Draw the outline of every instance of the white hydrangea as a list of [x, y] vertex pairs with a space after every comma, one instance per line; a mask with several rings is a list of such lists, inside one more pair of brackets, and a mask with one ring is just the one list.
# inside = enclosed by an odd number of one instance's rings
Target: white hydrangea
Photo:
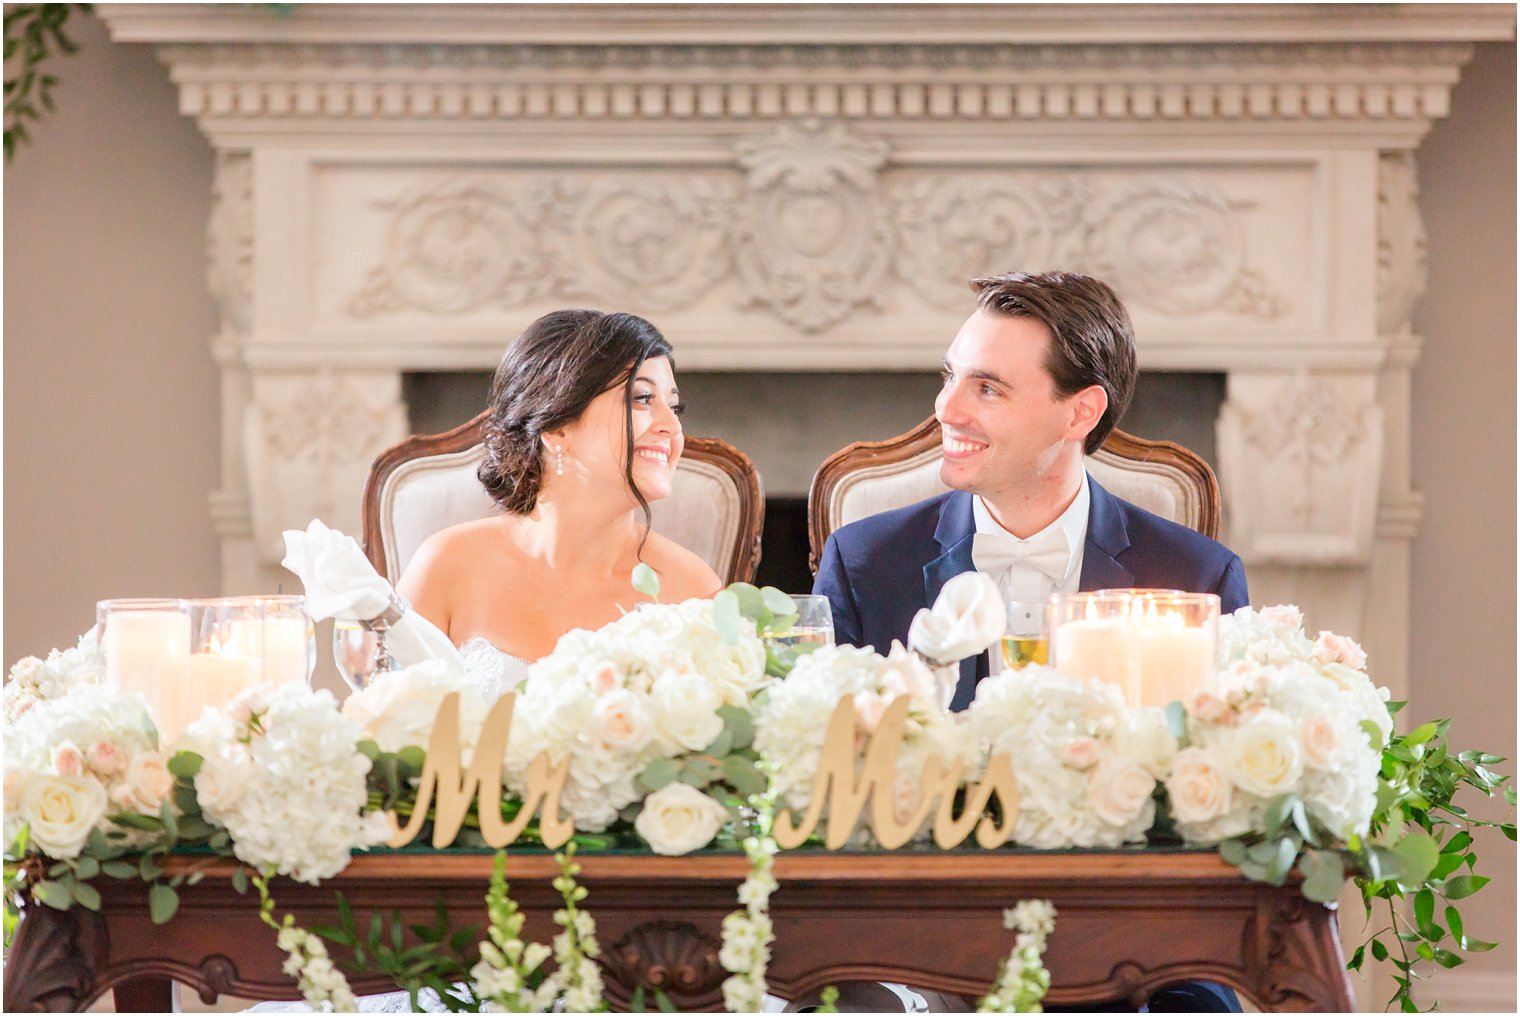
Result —
[[427, 748], [438, 709], [445, 697], [452, 693], [460, 694], [459, 705], [461, 744], [466, 753], [472, 752], [479, 738], [489, 707], [480, 692], [441, 661], [429, 661], [378, 676], [369, 686], [348, 696], [342, 706], [342, 713], [360, 726], [363, 739], [374, 741], [382, 752], [393, 753], [410, 746]]
[[519, 694], [505, 764], [507, 785], [514, 793], [524, 793], [529, 764], [545, 751], [557, 762], [569, 755], [570, 765], [560, 804], [581, 831], [601, 831], [616, 820], [621, 810], [642, 796], [634, 781], [651, 762], [705, 747], [723, 728], [716, 709], [729, 705], [748, 709], [754, 696], [770, 683], [765, 674], [766, 650], [751, 621], [740, 617], [738, 639], [726, 644], [715, 623], [712, 600], [689, 600], [679, 604], [647, 604], [596, 631], [574, 630], [562, 637], [551, 654], [532, 665]]
[[92, 628], [81, 636], [73, 649], [50, 651], [46, 661], [31, 655], [20, 660], [11, 668], [3, 693], [3, 715], [7, 723], [13, 722], [38, 703], [62, 697], [78, 688], [104, 684], [105, 667], [96, 629]]
[[[801, 657], [785, 681], [775, 684], [757, 713], [755, 747], [774, 767], [773, 783], [782, 804], [800, 812], [810, 801], [829, 722], [841, 696], [852, 696], [858, 729], [867, 734], [874, 732], [891, 702], [903, 695], [910, 701], [898, 767], [896, 811], [900, 820], [912, 815], [919, 805], [923, 764], [934, 755], [947, 767], [963, 756], [966, 743], [956, 719], [940, 710], [934, 675], [918, 657], [895, 643], [888, 657], [853, 646], [827, 646]], [[918, 836], [932, 835], [932, 823], [923, 823]]]
[[380, 811], [365, 813], [369, 760], [355, 749], [364, 734], [356, 721], [340, 713], [332, 693], [297, 682], [273, 687], [261, 685], [248, 690], [219, 711], [208, 710], [187, 731], [179, 747], [197, 751], [205, 760], [194, 782], [204, 818], [228, 830], [236, 857], [251, 865], [313, 884], [338, 873], [347, 865], [351, 852], [385, 841], [391, 833], [389, 819]]
[[1033, 665], [981, 681], [968, 714], [971, 736], [985, 745], [988, 754], [1007, 754], [1012, 761], [1020, 795], [1013, 839], [1023, 845], [1046, 849], [1080, 846], [1114, 846], [1142, 839], [1154, 820], [1153, 792], [1159, 778], [1167, 774], [1176, 746], [1159, 709], [1128, 710], [1117, 687], [1098, 680], [1079, 681], [1048, 667]]

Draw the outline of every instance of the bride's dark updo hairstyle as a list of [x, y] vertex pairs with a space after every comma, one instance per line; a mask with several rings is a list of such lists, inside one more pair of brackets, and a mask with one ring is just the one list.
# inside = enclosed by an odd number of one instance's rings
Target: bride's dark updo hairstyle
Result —
[[633, 480], [632, 386], [628, 384], [646, 359], [671, 356], [671, 345], [649, 321], [631, 314], [571, 309], [552, 312], [532, 322], [504, 353], [494, 374], [483, 442], [486, 454], [477, 474], [490, 497], [508, 513], [525, 514], [536, 508], [547, 458], [542, 434], [575, 422], [598, 395], [625, 384], [625, 482], [649, 521], [649, 505]]

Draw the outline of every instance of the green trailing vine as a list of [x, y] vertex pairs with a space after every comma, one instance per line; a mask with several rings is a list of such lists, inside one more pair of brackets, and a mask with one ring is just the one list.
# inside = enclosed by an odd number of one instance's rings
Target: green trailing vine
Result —
[[72, 12], [90, 12], [94, 6], [88, 3], [74, 4], [51, 3], [47, 4], [22, 4], [11, 7], [4, 13], [4, 55], [6, 66], [4, 85], [5, 108], [4, 149], [7, 162], [11, 159], [20, 143], [30, 140], [26, 120], [37, 123], [45, 112], [53, 112], [55, 108], [52, 90], [58, 82], [57, 76], [44, 70], [44, 65], [58, 53], [71, 56], [79, 48], [64, 31]]
[[[1310, 901], [1335, 902], [1348, 877], [1359, 887], [1370, 935], [1356, 947], [1346, 967], [1361, 972], [1368, 954], [1376, 962], [1393, 964], [1396, 989], [1384, 1007], [1405, 1012], [1423, 1012], [1413, 995], [1416, 983], [1428, 978], [1431, 966], [1447, 970], [1465, 963], [1462, 953], [1487, 952], [1497, 945], [1468, 934], [1457, 903], [1482, 889], [1490, 879], [1474, 873], [1479, 857], [1473, 849], [1473, 830], [1497, 827], [1511, 842], [1517, 838], [1512, 818], [1496, 821], [1475, 818], [1456, 798], [1463, 788], [1516, 805], [1516, 791], [1507, 777], [1490, 769], [1506, 759], [1479, 751], [1450, 752], [1445, 739], [1452, 721], [1444, 719], [1424, 724], [1406, 734], [1393, 734], [1383, 749], [1375, 807], [1367, 838], [1353, 837], [1344, 848], [1332, 847], [1334, 837], [1311, 818], [1296, 795], [1286, 794], [1272, 801], [1265, 816], [1265, 835], [1227, 840], [1219, 846], [1222, 858], [1253, 880], [1282, 885], [1296, 866], [1303, 878], [1301, 891]], [[1397, 713], [1406, 703], [1389, 702], [1389, 713]]]

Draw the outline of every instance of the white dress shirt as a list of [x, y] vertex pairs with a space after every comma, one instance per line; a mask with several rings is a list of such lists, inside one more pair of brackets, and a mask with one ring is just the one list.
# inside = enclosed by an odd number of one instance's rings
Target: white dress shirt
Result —
[[[1068, 552], [1064, 573], [1059, 580], [1029, 564], [1015, 563], [994, 574], [987, 572], [996, 583], [1005, 602], [1016, 600], [1044, 600], [1054, 592], [1070, 593], [1078, 591], [1090, 510], [1090, 492], [1086, 471], [1076, 496], [1063, 513], [1046, 528], [1024, 540], [1012, 535], [996, 521], [980, 496], [972, 497], [975, 533], [998, 534], [1001, 538], [1031, 545], [1042, 542], [1058, 533], [1064, 538]], [[995, 645], [989, 651], [989, 675], [1002, 671], [1000, 646]]]

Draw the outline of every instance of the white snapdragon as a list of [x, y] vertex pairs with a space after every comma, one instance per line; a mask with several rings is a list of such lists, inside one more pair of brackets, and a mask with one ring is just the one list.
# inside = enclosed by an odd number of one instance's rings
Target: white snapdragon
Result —
[[1025, 900], [1004, 912], [1004, 926], [1016, 933], [1014, 948], [1001, 967], [990, 992], [978, 1002], [977, 1012], [1041, 1012], [1040, 1003], [1050, 987], [1050, 976], [1042, 962], [1048, 938], [1054, 931], [1056, 910], [1049, 900]]

